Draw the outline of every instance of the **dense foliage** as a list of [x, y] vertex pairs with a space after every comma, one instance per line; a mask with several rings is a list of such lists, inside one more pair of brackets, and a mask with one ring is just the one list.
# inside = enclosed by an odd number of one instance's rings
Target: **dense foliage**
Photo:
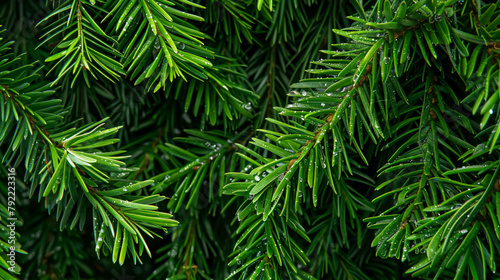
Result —
[[[500, 2], [475, 0], [332, 0], [129, 0], [7, 0], [0, 3], [0, 156], [0, 229], [0, 277], [4, 279], [170, 279], [399, 279], [403, 278], [442, 279], [495, 279], [500, 249], [500, 89]], [[15, 251], [15, 272], [8, 260]], [[9, 227], [15, 217], [15, 236]]]

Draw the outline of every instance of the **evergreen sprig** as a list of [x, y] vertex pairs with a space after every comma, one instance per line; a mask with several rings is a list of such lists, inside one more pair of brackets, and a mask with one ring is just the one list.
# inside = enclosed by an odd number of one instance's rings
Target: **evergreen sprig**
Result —
[[[31, 227], [23, 232], [44, 237], [38, 245], [16, 234], [16, 253], [27, 254], [16, 277], [72, 278], [80, 272], [97, 280], [94, 271], [111, 270], [116, 262], [124, 266], [147, 262], [137, 270], [146, 279], [399, 279], [406, 276], [425, 279], [495, 279], [500, 247], [499, 71], [500, 3], [466, 0], [380, 0], [364, 1], [268, 0], [246, 1], [130, 0], [66, 0], [41, 3], [18, 9], [20, 14], [30, 15], [39, 6], [49, 11], [36, 28], [43, 28], [41, 40], [21, 38], [17, 42], [0, 43], [0, 155], [5, 166], [16, 168], [31, 197], [36, 195], [50, 216], [37, 213], [32, 217], [18, 214], [18, 228]], [[10, 38], [16, 39], [11, 30], [20, 30], [23, 24], [15, 26], [16, 16], [5, 16]], [[67, 238], [84, 237], [90, 221], [93, 240], [83, 239], [73, 245]], [[26, 43], [40, 45], [34, 54], [18, 55], [17, 50], [27, 50]], [[9, 273], [3, 245], [0, 275]], [[1, 227], [5, 232], [8, 212], [0, 211]], [[17, 3], [10, 1], [0, 5], [10, 12]], [[40, 209], [25, 196], [26, 209]], [[4, 246], [8, 236], [1, 232], [0, 241]], [[153, 261], [140, 259], [145, 250]], [[47, 63], [49, 71], [34, 66]], [[0, 177], [8, 176], [3, 166]], [[146, 236], [159, 238], [146, 242]], [[2, 191], [0, 201], [7, 202]], [[52, 243], [59, 242], [61, 252]]]
[[[72, 127], [73, 123], [62, 124], [65, 115], [59, 99], [48, 99], [54, 93], [49, 84], [29, 84], [36, 79], [38, 69], [32, 72], [33, 65], [13, 67], [19, 58], [10, 54], [8, 46], [12, 43], [7, 43], [0, 46], [3, 63], [0, 67], [2, 75], [0, 82], [2, 113], [0, 141], [13, 140], [3, 155], [3, 162], [17, 166], [23, 163], [26, 169], [25, 180], [31, 182], [30, 197], [39, 189], [38, 200], [44, 199], [46, 208], [51, 212], [56, 208], [56, 219], [60, 221], [60, 231], [65, 228], [71, 216], [71, 229], [78, 225], [81, 231], [86, 223], [86, 210], [92, 207], [96, 245], [96, 252], [99, 253], [104, 243], [109, 251], [113, 251], [113, 261], [117, 262], [118, 254], [122, 265], [128, 251], [136, 261], [145, 249], [151, 255], [142, 233], [146, 233], [150, 238], [155, 233], [147, 228], [157, 228], [165, 230], [167, 226], [177, 226], [177, 221], [170, 219], [173, 215], [156, 211], [158, 207], [150, 204], [162, 201], [166, 198], [158, 195], [139, 196], [136, 192], [154, 182], [149, 180], [138, 182], [120, 179], [135, 169], [128, 168], [119, 160], [127, 157], [122, 155], [124, 151], [104, 151], [103, 148], [116, 143], [120, 139], [106, 139], [121, 127], [102, 129], [105, 119], [76, 129]], [[139, 245], [139, 252], [136, 252], [134, 243]]]

